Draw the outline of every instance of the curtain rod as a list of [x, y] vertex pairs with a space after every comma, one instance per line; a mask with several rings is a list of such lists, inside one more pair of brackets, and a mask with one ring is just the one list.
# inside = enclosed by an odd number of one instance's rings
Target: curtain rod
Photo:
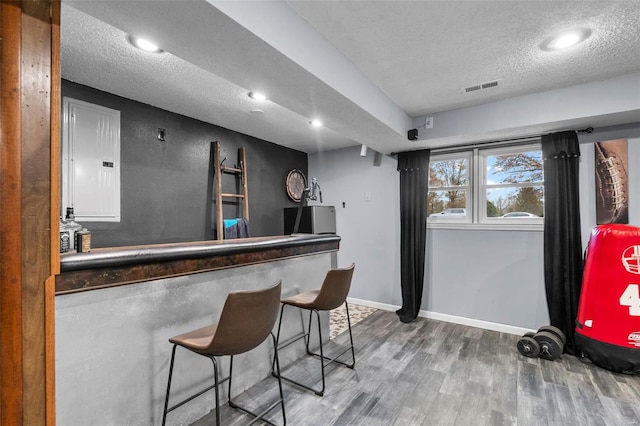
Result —
[[431, 152], [434, 153], [449, 152], [453, 152], [471, 149], [489, 145], [497, 147], [507, 145], [518, 145], [540, 140], [541, 136], [532, 136], [523, 138], [524, 137], [517, 138], [497, 140], [492, 141], [478, 142], [465, 145], [447, 147], [432, 149]]
[[[487, 145], [491, 145], [497, 147], [507, 145], [516, 145], [523, 144], [541, 139], [542, 135], [538, 135], [536, 136], [522, 137], [489, 141], [472, 143], [470, 144], [431, 149], [431, 153], [444, 153], [462, 151]], [[578, 133], [585, 133], [589, 134], [594, 131], [594, 127], [588, 127], [580, 130], [574, 130]], [[398, 152], [392, 152], [388, 155], [394, 156], [398, 154]]]

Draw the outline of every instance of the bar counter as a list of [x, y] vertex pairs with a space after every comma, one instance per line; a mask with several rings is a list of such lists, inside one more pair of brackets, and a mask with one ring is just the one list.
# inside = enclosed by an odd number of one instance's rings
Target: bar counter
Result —
[[256, 237], [233, 240], [212, 241], [134, 246], [96, 249], [86, 253], [73, 253], [61, 255], [61, 274], [56, 277], [56, 295], [109, 287], [158, 279], [260, 263], [300, 256], [338, 250], [340, 237], [332, 234], [328, 235], [298, 234], [290, 236]]
[[[265, 288], [282, 279], [282, 297], [321, 287], [325, 274], [334, 264], [340, 240], [338, 235], [301, 235], [99, 249], [86, 253], [61, 255], [61, 274], [56, 277], [55, 317], [56, 323], [56, 408], [58, 425], [141, 425], [160, 424], [171, 352], [170, 337], [214, 323], [218, 320], [227, 294], [232, 291]], [[209, 360], [178, 349], [171, 394], [177, 397], [199, 390], [212, 381], [212, 366]], [[269, 339], [256, 349], [234, 359], [234, 392], [241, 392], [270, 375], [273, 349]], [[167, 424], [189, 424], [208, 413], [214, 407], [213, 390], [169, 414]], [[301, 313], [289, 310], [283, 320], [283, 340], [299, 331], [301, 326]], [[290, 346], [280, 357], [283, 366], [305, 354], [304, 344]], [[324, 337], [328, 337], [328, 314], [321, 319]], [[228, 367], [228, 360], [222, 359], [223, 375]]]

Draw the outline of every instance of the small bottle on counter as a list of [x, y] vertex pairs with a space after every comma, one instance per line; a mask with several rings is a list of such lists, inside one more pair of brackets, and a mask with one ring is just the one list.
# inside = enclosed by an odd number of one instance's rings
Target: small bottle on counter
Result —
[[76, 251], [76, 244], [75, 246], [76, 238], [76, 233], [82, 229], [81, 225], [75, 222], [74, 207], [67, 207], [66, 213], [65, 224], [65, 230], [67, 230], [69, 234], [70, 247], [69, 251], [73, 252]]
[[76, 251], [80, 253], [90, 252], [91, 248], [91, 232], [86, 229], [87, 228], [82, 228], [80, 231], [76, 232], [76, 239], [75, 243]]
[[60, 215], [60, 226], [59, 224], [60, 232], [60, 253], [66, 253], [70, 251], [70, 237], [68, 229], [66, 227], [66, 223]]

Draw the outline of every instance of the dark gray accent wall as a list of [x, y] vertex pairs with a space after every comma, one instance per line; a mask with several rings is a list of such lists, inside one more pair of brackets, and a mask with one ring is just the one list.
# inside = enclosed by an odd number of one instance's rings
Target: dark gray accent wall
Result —
[[[247, 170], [250, 211], [250, 228], [252, 236], [283, 235], [283, 208], [297, 206], [287, 197], [284, 184], [287, 173], [295, 167], [307, 173], [308, 162], [307, 154], [217, 126], [68, 81], [62, 80], [62, 96], [77, 99], [117, 110], [121, 112], [121, 223], [87, 222], [82, 224], [92, 232], [92, 246], [97, 248], [119, 246], [204, 240], [213, 238], [215, 206], [209, 205], [211, 198], [210, 160], [211, 142], [217, 140], [221, 142], [221, 158], [227, 158], [225, 166], [238, 163], [238, 148], [245, 147], [247, 159]], [[238, 217], [240, 212], [234, 203], [224, 203], [224, 218]], [[235, 192], [235, 177], [223, 173], [223, 191]], [[157, 140], [158, 127], [166, 130], [165, 141]]]

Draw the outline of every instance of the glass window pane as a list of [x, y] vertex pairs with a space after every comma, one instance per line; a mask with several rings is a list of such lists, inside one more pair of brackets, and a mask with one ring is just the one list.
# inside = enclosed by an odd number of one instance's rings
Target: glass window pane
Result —
[[514, 183], [543, 182], [542, 155], [541, 151], [530, 151], [526, 152], [516, 153], [502, 155], [486, 156], [486, 163], [487, 169], [486, 178], [486, 184], [490, 185], [495, 184]]
[[466, 190], [436, 190], [434, 191], [429, 191], [428, 198], [428, 210], [427, 214], [430, 216], [455, 217], [466, 217]]
[[429, 187], [432, 188], [447, 186], [467, 186], [468, 182], [469, 158], [461, 158], [459, 159], [455, 159], [430, 162]]
[[525, 187], [495, 188], [486, 190], [486, 213], [487, 217], [524, 218], [529, 218], [542, 217], [544, 213], [544, 186], [527, 186]]

